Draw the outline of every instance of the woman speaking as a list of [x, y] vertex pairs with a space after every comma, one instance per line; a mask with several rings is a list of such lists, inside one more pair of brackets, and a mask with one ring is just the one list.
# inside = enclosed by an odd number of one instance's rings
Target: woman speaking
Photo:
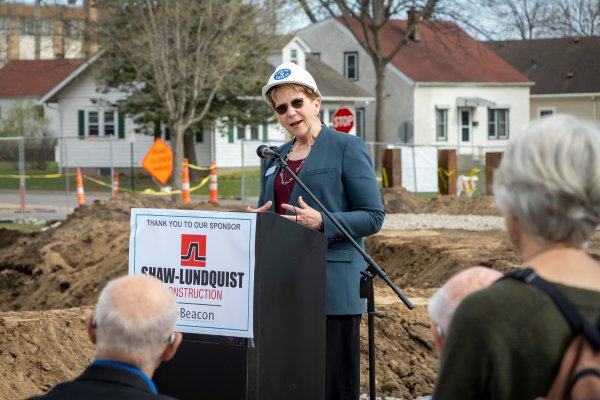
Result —
[[[359, 245], [364, 246], [362, 238], [377, 233], [383, 223], [384, 213], [380, 193], [370, 158], [363, 141], [355, 136], [335, 131], [323, 125], [319, 117], [321, 96], [314, 79], [306, 70], [293, 63], [286, 63], [277, 67], [262, 90], [262, 94], [274, 110], [279, 123], [294, 138], [279, 149], [290, 168], [353, 238]], [[326, 399], [358, 399], [360, 395], [360, 342], [359, 329], [361, 314], [366, 311], [365, 302], [359, 295], [360, 271], [364, 270], [366, 263], [362, 256], [318, 207], [286, 171], [280, 168], [275, 160], [265, 159], [262, 168], [262, 185], [258, 208], [247, 208], [251, 212], [273, 211], [288, 219], [325, 234], [328, 240], [327, 254], [326, 315]]]

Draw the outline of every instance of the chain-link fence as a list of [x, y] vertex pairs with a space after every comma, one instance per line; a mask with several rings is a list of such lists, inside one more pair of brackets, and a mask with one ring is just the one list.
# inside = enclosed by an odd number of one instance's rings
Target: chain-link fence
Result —
[[[153, 143], [153, 137], [145, 137], [134, 142], [112, 138], [49, 138], [5, 137], [0, 139], [0, 218], [5, 219], [23, 218], [28, 210], [34, 208], [35, 200], [43, 195], [48, 197], [41, 206], [57, 203], [65, 210], [55, 218], [63, 218], [77, 205], [76, 171], [81, 170], [87, 199], [100, 198], [107, 199], [115, 195], [115, 179], [118, 185], [118, 191], [151, 196], [163, 196], [171, 194], [168, 185], [160, 185], [142, 167], [142, 162]], [[475, 195], [486, 194], [486, 154], [491, 153], [501, 153], [504, 147], [486, 147], [454, 148], [445, 146], [366, 142], [367, 148], [376, 167], [376, 173], [383, 187], [400, 186], [409, 191], [431, 195], [445, 190], [450, 182], [456, 182], [459, 194]], [[269, 142], [240, 140], [235, 143], [221, 144], [208, 150], [200, 144], [196, 145], [197, 165], [190, 165], [199, 173], [195, 176], [196, 182], [191, 182], [192, 199], [203, 200], [203, 196], [208, 196], [208, 186], [201, 183], [210, 172], [212, 161], [229, 166], [220, 170], [218, 184], [220, 199], [235, 198], [252, 202], [258, 195], [260, 183], [260, 160], [255, 151], [260, 144], [280, 146], [284, 143], [280, 141]], [[438, 163], [441, 150], [453, 150], [456, 154], [456, 162], [453, 168], [446, 168]], [[400, 155], [399, 168], [390, 168], [385, 159], [390, 150]], [[460, 176], [470, 178], [470, 190], [461, 190], [461, 184], [457, 182]]]

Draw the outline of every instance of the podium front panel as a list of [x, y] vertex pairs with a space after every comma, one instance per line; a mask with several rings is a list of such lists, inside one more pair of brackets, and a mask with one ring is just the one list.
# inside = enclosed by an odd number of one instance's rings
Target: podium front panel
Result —
[[172, 360], [161, 365], [155, 374], [154, 380], [160, 393], [170, 395], [181, 400], [205, 398], [217, 398], [225, 400], [312, 399], [324, 399], [325, 387], [325, 319], [326, 253], [327, 242], [324, 235], [271, 213], [259, 213], [257, 217], [256, 245], [255, 250], [256, 261], [254, 281], [254, 339], [185, 334], [183, 343]]

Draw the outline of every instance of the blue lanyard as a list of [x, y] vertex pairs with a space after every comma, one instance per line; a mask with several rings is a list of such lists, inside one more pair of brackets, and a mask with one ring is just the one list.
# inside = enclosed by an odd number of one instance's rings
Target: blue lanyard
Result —
[[150, 389], [154, 394], [158, 394], [156, 387], [152, 380], [140, 369], [134, 366], [120, 362], [109, 360], [97, 359], [92, 362], [92, 365], [101, 365], [114, 367], [124, 369], [132, 372], [143, 378], [145, 382], [146, 382]]

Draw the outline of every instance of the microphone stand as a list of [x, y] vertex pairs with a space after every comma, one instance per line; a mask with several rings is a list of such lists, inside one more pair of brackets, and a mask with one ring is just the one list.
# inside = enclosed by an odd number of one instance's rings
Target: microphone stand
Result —
[[385, 272], [362, 248], [351, 236], [327, 209], [305, 185], [289, 167], [285, 161], [277, 151], [271, 157], [275, 159], [280, 166], [287, 171], [294, 180], [309, 196], [318, 206], [351, 244], [356, 248], [363, 257], [368, 265], [364, 271], [361, 271], [360, 298], [367, 298], [368, 328], [369, 356], [369, 384], [370, 400], [376, 400], [375, 361], [375, 338], [374, 319], [376, 315], [374, 296], [373, 279], [377, 276], [381, 277], [384, 281], [398, 296], [410, 311], [415, 307], [408, 298], [398, 289]]

